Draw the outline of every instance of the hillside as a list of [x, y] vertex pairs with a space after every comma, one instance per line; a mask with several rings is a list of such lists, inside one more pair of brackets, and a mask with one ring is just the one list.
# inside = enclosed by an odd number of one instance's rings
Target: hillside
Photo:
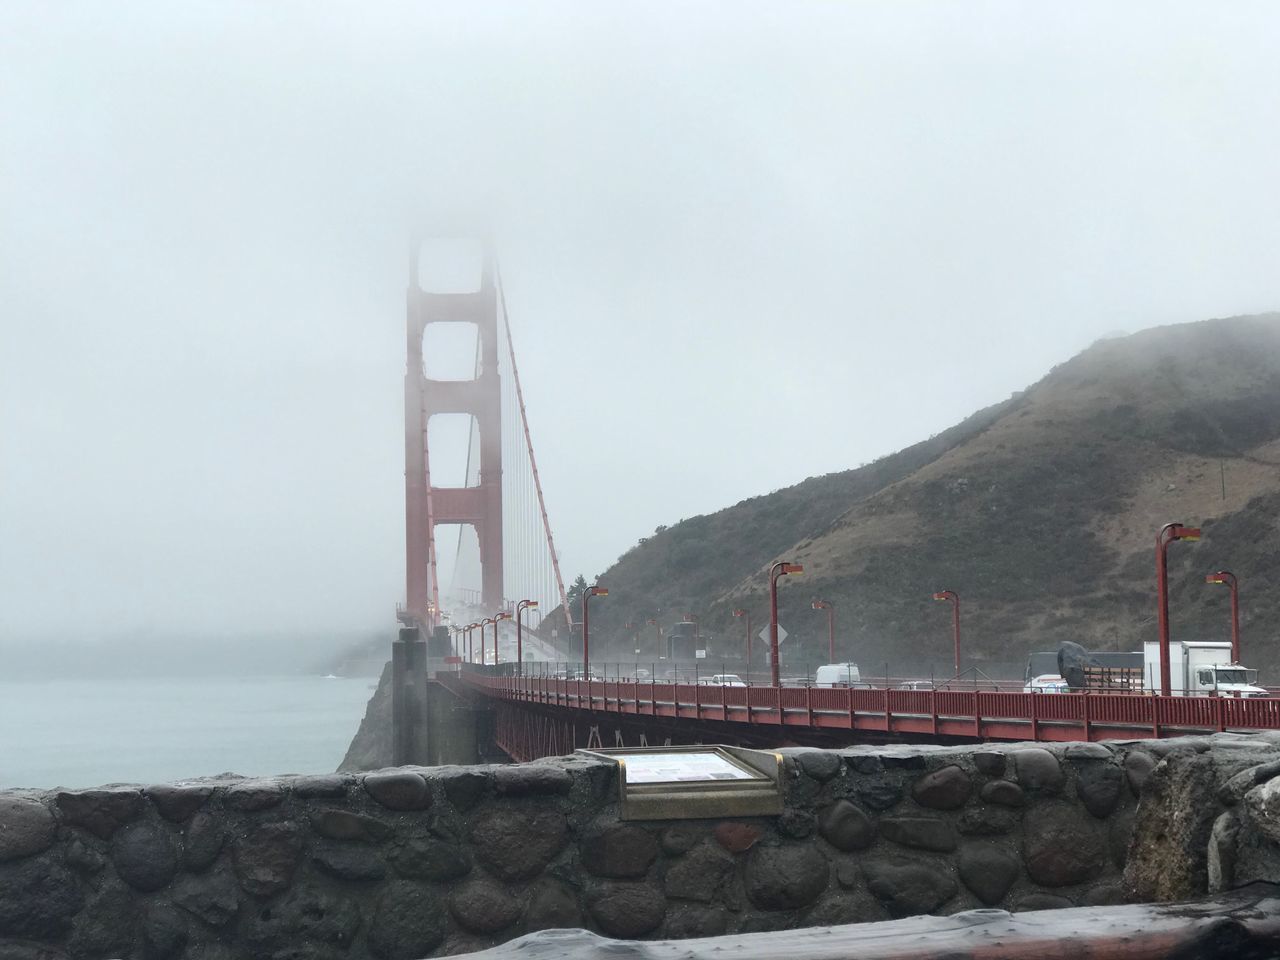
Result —
[[[1028, 649], [1051, 649], [1068, 638], [1098, 649], [1130, 649], [1155, 635], [1152, 567], [1155, 532], [1167, 520], [1203, 525], [1205, 540], [1170, 550], [1174, 634], [1225, 639], [1228, 591], [1203, 584], [1204, 573], [1226, 567], [1241, 577], [1242, 619], [1248, 662], [1265, 668], [1276, 660], [1280, 612], [1280, 314], [1181, 324], [1099, 342], [1008, 401], [982, 411], [940, 435], [859, 469], [818, 478], [661, 530], [629, 551], [599, 577], [610, 589], [609, 601], [593, 607], [593, 650], [598, 658], [630, 656], [624, 622], [643, 622], [661, 609], [664, 625], [690, 610], [716, 639], [710, 656], [731, 661], [742, 649], [742, 628], [731, 610], [746, 606], [758, 625], [767, 618], [766, 566], [777, 557], [803, 562], [807, 574], [784, 583], [781, 619], [792, 635], [785, 649], [795, 662], [825, 660], [826, 615], [809, 607], [814, 596], [835, 601], [841, 653], [868, 665], [888, 662], [914, 668], [950, 662], [950, 620], [944, 605], [931, 601], [932, 592], [949, 587], [962, 595], [966, 652], [976, 661], [1023, 662]], [[654, 645], [649, 627], [640, 646]]]

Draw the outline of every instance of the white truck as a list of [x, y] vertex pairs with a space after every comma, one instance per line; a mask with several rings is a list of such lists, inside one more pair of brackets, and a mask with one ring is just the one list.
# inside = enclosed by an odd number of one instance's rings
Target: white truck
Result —
[[861, 679], [859, 669], [856, 663], [845, 662], [821, 665], [816, 668], [813, 686], [818, 687], [852, 687], [860, 684]]
[[[1269, 695], [1267, 691], [1255, 685], [1258, 671], [1230, 662], [1231, 643], [1216, 641], [1170, 641], [1170, 689], [1173, 696], [1187, 696], [1265, 697]], [[1144, 643], [1144, 666], [1143, 683], [1145, 692], [1161, 692], [1160, 644], [1154, 640]]]

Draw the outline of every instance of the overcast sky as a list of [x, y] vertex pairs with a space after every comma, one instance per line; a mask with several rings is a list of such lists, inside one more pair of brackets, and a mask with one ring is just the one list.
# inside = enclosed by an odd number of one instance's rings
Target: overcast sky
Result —
[[848, 468], [921, 439], [1026, 385], [1104, 333], [1280, 307], [1280, 56], [1280, 9], [1271, 4], [881, 3], [28, 3], [0, 0], [0, 635], [32, 638], [56, 632], [311, 630], [388, 626], [404, 588], [402, 387], [407, 234], [462, 214], [487, 217], [498, 239], [535, 442], [566, 574], [598, 572], [654, 528], [822, 473]]

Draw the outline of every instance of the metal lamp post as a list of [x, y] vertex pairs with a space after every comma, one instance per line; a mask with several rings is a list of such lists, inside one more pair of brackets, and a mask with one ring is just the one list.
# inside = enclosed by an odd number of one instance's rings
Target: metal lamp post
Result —
[[1233, 664], [1241, 664], [1238, 592], [1238, 579], [1231, 571], [1221, 570], [1206, 576], [1206, 583], [1224, 584], [1228, 586], [1230, 590], [1231, 607], [1232, 639], [1231, 658]]
[[589, 598], [593, 596], [608, 596], [608, 589], [597, 585], [593, 585], [583, 592], [582, 601], [583, 614], [582, 618], [583, 654], [583, 672], [587, 679], [590, 680], [589, 667]]
[[[479, 625], [480, 631], [480, 663], [485, 664], [485, 627], [492, 623], [496, 624], [496, 619], [492, 617], [482, 619]], [[496, 648], [496, 626], [495, 628], [495, 650]]]
[[778, 626], [777, 582], [781, 576], [803, 573], [803, 565], [781, 561], [777, 561], [770, 567], [770, 647], [771, 681], [774, 687], [780, 686], [780, 674]]
[[511, 619], [513, 615], [509, 612], [498, 612], [493, 619], [494, 627], [494, 665], [497, 666], [499, 662], [498, 644], [499, 638], [499, 622], [505, 619]]
[[1201, 535], [1201, 529], [1188, 527], [1180, 523], [1167, 523], [1161, 529], [1156, 539], [1157, 606], [1159, 633], [1161, 681], [1161, 692], [1163, 696], [1171, 696], [1171, 685], [1167, 569], [1167, 551], [1169, 544], [1177, 540], [1198, 541]]
[[522, 634], [522, 619], [521, 614], [525, 609], [538, 607], [538, 601], [529, 599], [518, 601], [516, 608], [517, 646], [517, 653], [518, 673], [522, 673], [523, 667]]
[[936, 601], [948, 601], [952, 602], [953, 622], [953, 644], [954, 676], [958, 678], [960, 673], [960, 596], [955, 592], [948, 589], [932, 594], [932, 599]]
[[835, 663], [834, 640], [834, 606], [830, 601], [824, 600], [814, 600], [811, 607], [816, 610], [823, 609], [827, 611], [828, 623], [828, 630], [829, 650], [828, 663]]

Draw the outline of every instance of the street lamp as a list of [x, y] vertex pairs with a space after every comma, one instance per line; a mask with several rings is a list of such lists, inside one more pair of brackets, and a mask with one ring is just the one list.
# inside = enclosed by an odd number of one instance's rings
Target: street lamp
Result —
[[1232, 631], [1232, 653], [1231, 660], [1233, 664], [1241, 664], [1239, 624], [1238, 586], [1238, 579], [1232, 572], [1223, 570], [1206, 576], [1206, 583], [1225, 584], [1230, 587]]
[[523, 656], [522, 653], [522, 631], [521, 614], [525, 609], [538, 607], [538, 601], [529, 599], [518, 601], [516, 608], [517, 644], [517, 652], [518, 672], [522, 673]]
[[659, 659], [662, 659], [661, 640], [661, 628], [656, 618], [648, 618], [645, 624], [655, 626], [655, 652]]
[[467, 657], [470, 662], [474, 662], [474, 657], [472, 637], [472, 632], [481, 625], [477, 622], [474, 622], [466, 626], [467, 648]]
[[498, 644], [499, 636], [499, 622], [505, 619], [511, 619], [513, 615], [509, 612], [498, 612], [493, 619], [494, 627], [494, 664], [496, 667], [499, 662]]
[[828, 618], [828, 628], [829, 650], [828, 663], [835, 663], [834, 644], [834, 605], [829, 601], [815, 599], [812, 603], [812, 608], [816, 610], [826, 609]]
[[735, 609], [732, 615], [736, 618], [745, 618], [745, 635], [746, 667], [750, 672], [751, 662], [751, 621], [749, 612], [743, 609]]
[[481, 664], [485, 663], [485, 627], [491, 623], [495, 624], [495, 652], [496, 650], [496, 618], [490, 617], [483, 619], [480, 623], [480, 652]]
[[960, 596], [952, 590], [943, 590], [932, 595], [932, 599], [936, 601], [951, 601], [953, 610], [954, 676], [958, 679], [960, 671]]
[[593, 584], [583, 592], [582, 600], [583, 614], [582, 618], [583, 654], [583, 672], [589, 683], [590, 675], [588, 670], [589, 662], [589, 624], [588, 603], [590, 596], [608, 596], [608, 589]]
[[1157, 535], [1156, 546], [1157, 598], [1160, 653], [1161, 685], [1161, 694], [1166, 697], [1171, 695], [1170, 647], [1169, 637], [1167, 567], [1167, 549], [1170, 543], [1178, 540], [1197, 541], [1201, 538], [1201, 529], [1187, 527], [1179, 523], [1166, 523]]
[[770, 570], [770, 656], [772, 685], [777, 688], [780, 684], [780, 674], [778, 628], [777, 581], [781, 576], [803, 573], [803, 566], [795, 563], [778, 561], [773, 563]]

